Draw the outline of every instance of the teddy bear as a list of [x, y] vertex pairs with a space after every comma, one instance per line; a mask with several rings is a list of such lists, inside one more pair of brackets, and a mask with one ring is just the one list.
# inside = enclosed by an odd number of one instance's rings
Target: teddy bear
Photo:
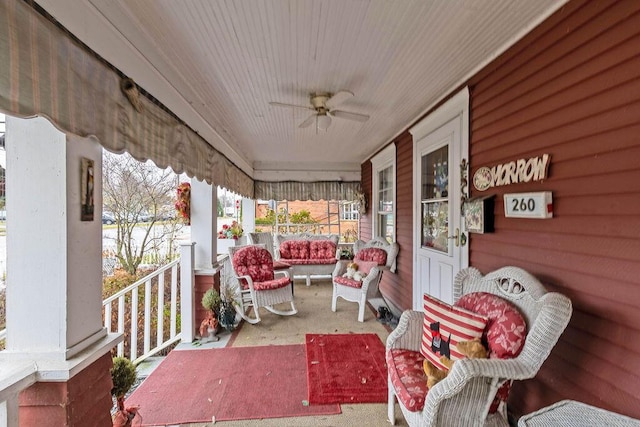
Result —
[[352, 262], [347, 265], [347, 271], [341, 276], [349, 279], [353, 279], [356, 274], [358, 270], [358, 266], [357, 264]]
[[[448, 373], [453, 367], [454, 361], [445, 356], [441, 356], [439, 361], [449, 369], [447, 370], [441, 370], [427, 359], [423, 360], [423, 368], [427, 376], [427, 385], [429, 389], [446, 377]], [[488, 357], [488, 352], [479, 339], [477, 338], [472, 340], [460, 342], [456, 344], [457, 351], [467, 358], [471, 359]]]

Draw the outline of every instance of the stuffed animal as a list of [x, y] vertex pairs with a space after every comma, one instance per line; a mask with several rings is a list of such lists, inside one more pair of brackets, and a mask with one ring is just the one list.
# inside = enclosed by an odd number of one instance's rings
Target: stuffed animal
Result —
[[357, 264], [352, 262], [347, 265], [347, 271], [341, 276], [350, 279], [354, 279], [354, 277], [358, 270], [358, 266]]
[[366, 277], [366, 273], [360, 272], [361, 271], [356, 271], [353, 276], [353, 280], [360, 282], [361, 281]]
[[[434, 365], [427, 358], [423, 362], [423, 368], [427, 376], [427, 385], [429, 389], [447, 376], [448, 372], [453, 368], [454, 361], [445, 356], [440, 357], [440, 362], [448, 368], [448, 370], [441, 370]], [[488, 352], [478, 338], [470, 341], [462, 341], [457, 343], [456, 347], [459, 353], [470, 359], [481, 358], [488, 358]]]

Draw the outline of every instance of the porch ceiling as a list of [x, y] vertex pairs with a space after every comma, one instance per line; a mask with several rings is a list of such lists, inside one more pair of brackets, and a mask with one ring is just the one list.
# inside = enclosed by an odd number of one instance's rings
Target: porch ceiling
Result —
[[[328, 0], [246, 0], [240, 1], [184, 0], [36, 0], [77, 37], [155, 96], [215, 147], [255, 179], [271, 181], [284, 180], [360, 179], [360, 164], [486, 63], [494, 58], [566, 1], [560, 0], [513, 1], [437, 0], [380, 0], [358, 1]], [[344, 88], [356, 94], [338, 108], [371, 116], [366, 123], [334, 118], [327, 132], [317, 132], [314, 125], [302, 130], [297, 126], [310, 115], [310, 111], [269, 106], [269, 101], [308, 105], [310, 92], [335, 92]]]

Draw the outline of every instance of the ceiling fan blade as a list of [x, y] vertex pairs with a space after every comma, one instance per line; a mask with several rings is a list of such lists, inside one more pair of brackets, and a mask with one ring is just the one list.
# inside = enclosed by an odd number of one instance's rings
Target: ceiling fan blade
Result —
[[310, 116], [302, 122], [299, 126], [299, 128], [304, 128], [308, 127], [315, 122], [316, 118], [316, 114], [313, 114]]
[[346, 90], [341, 90], [332, 95], [333, 96], [326, 101], [326, 105], [329, 109], [330, 108], [337, 106], [355, 95], [351, 92]]
[[362, 114], [355, 113], [337, 110], [332, 110], [334, 111], [330, 111], [330, 115], [339, 118], [361, 122], [366, 122], [369, 118], [370, 116]]
[[314, 108], [313, 108], [309, 106], [304, 106], [291, 104], [275, 102], [269, 102], [269, 105], [280, 107], [293, 108], [298, 108], [310, 110], [314, 111]]

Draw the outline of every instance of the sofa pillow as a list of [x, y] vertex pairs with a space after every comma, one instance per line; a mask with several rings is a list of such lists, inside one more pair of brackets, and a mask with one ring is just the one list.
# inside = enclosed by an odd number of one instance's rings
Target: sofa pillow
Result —
[[484, 335], [489, 352], [489, 357], [503, 359], [514, 358], [520, 353], [524, 345], [527, 332], [526, 322], [517, 308], [508, 301], [494, 294], [483, 292], [477, 292], [464, 295], [455, 305], [479, 314], [486, 316], [488, 320]]
[[280, 254], [280, 258], [285, 259], [309, 259], [309, 241], [305, 240], [287, 240], [282, 242], [279, 249]]
[[485, 316], [480, 315], [460, 307], [452, 306], [425, 293], [423, 298], [424, 308], [423, 334], [420, 352], [438, 368], [444, 370], [449, 369], [439, 361], [441, 356], [446, 356], [453, 361], [461, 360], [464, 356], [457, 351], [456, 344], [461, 341], [466, 341], [481, 337], [488, 320]]
[[375, 261], [378, 265], [382, 266], [386, 265], [387, 259], [387, 253], [385, 250], [378, 248], [366, 248], [357, 252], [354, 258], [355, 261]]
[[336, 255], [337, 247], [332, 241], [326, 240], [313, 240], [309, 242], [309, 250], [310, 254], [309, 258], [314, 260], [319, 259], [336, 259]]
[[373, 267], [376, 267], [380, 265], [377, 262], [373, 261], [365, 261], [357, 260], [359, 261], [355, 261], [355, 263], [358, 267], [358, 271], [364, 274], [368, 275]]

